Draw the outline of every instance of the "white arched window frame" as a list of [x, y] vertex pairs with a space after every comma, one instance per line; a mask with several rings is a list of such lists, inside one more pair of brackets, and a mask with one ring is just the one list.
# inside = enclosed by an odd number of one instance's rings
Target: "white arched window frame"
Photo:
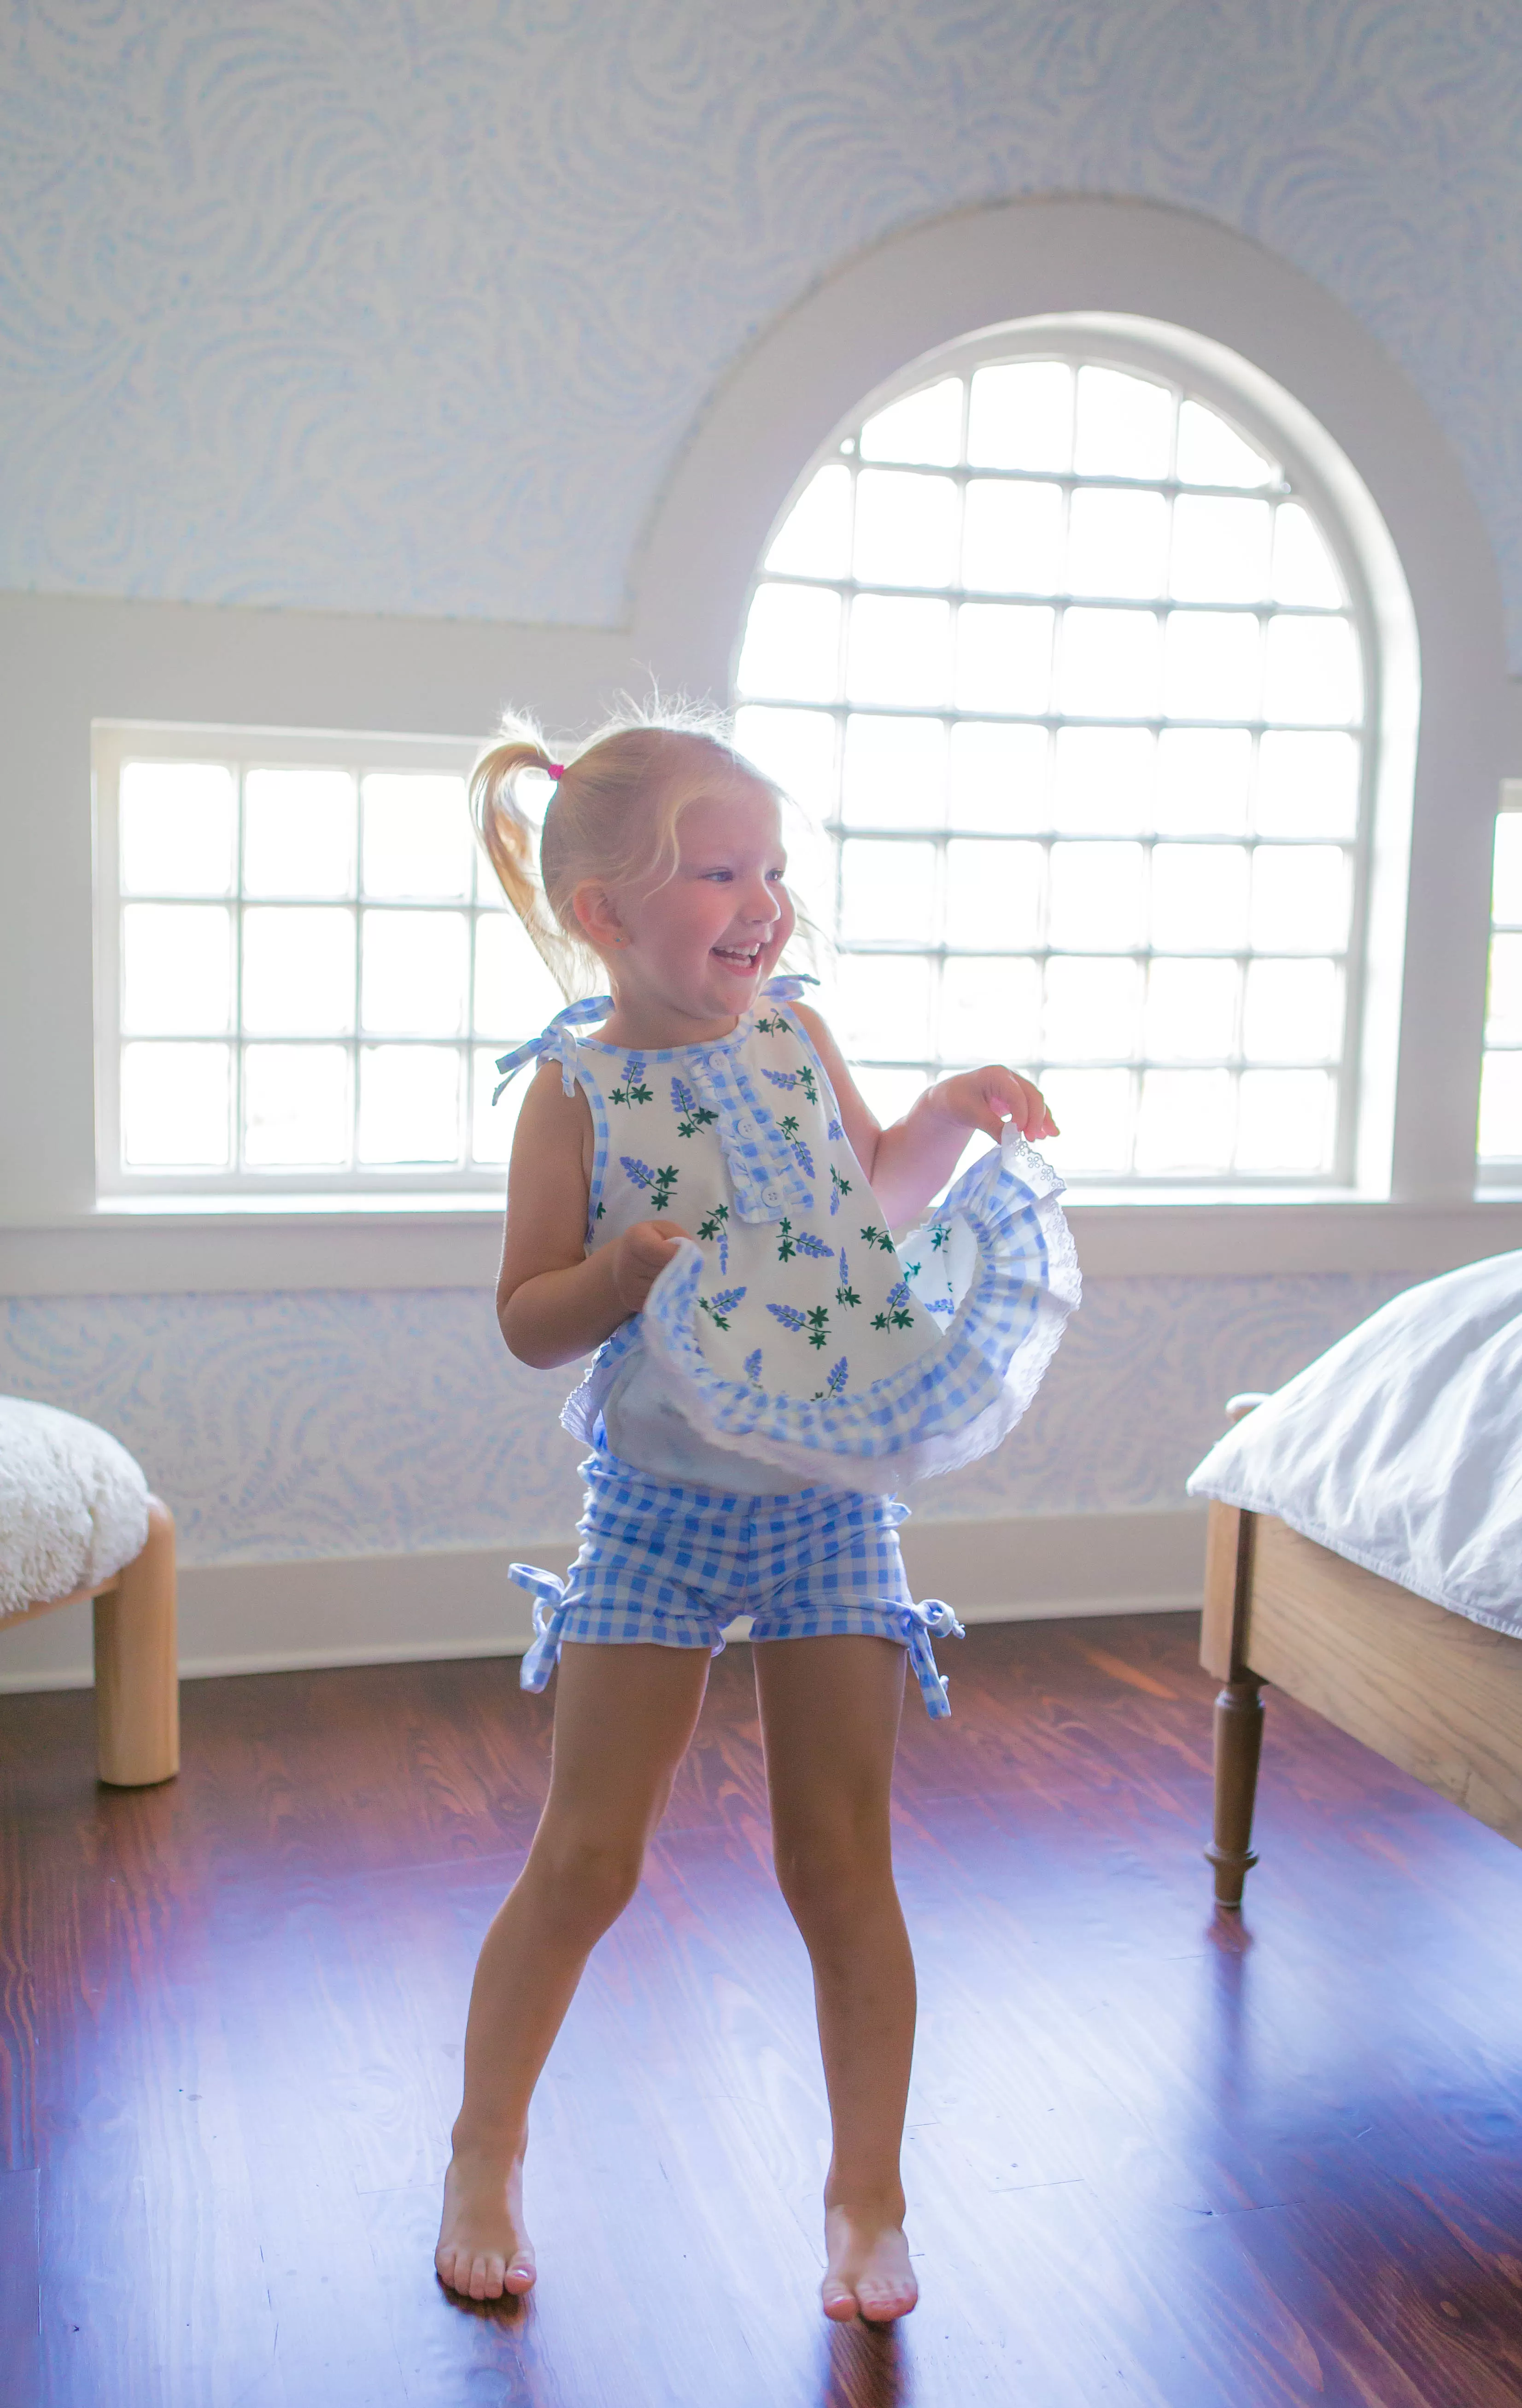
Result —
[[1522, 1185], [1522, 780], [1505, 782], [1496, 825], [1485, 1052], [1480, 1090], [1479, 1149], [1482, 1185], [1514, 1192]]
[[[935, 1071], [992, 1054], [1030, 1064], [1056, 1094], [1073, 1176], [1111, 1185], [1346, 1192], [1358, 1179], [1360, 1102], [1365, 1156], [1388, 1132], [1361, 1060], [1380, 779], [1408, 787], [1417, 681], [1415, 638], [1393, 550], [1347, 464], [1310, 415], [1220, 347], [1156, 322], [1069, 312], [988, 330], [925, 353], [875, 389], [820, 445], [778, 513], [749, 593], [734, 684], [741, 740], [823, 820], [832, 856], [810, 896], [838, 939], [842, 1013], [866, 1090], [886, 1116]], [[853, 508], [859, 478], [887, 471], [988, 504], [993, 485], [1060, 504], [1063, 541], [1092, 493], [1133, 494], [1161, 526], [1216, 496], [1320, 533], [1336, 581], [1287, 587], [1264, 554], [1259, 582], [1227, 568], [1219, 587], [1159, 569], [1110, 591], [1062, 566], [1027, 576], [1012, 553], [1006, 574], [861, 557], [808, 560], [798, 531], [828, 486]], [[1041, 361], [1143, 379], [1167, 415], [1166, 452], [1124, 474], [1037, 448], [1025, 463], [969, 439], [969, 398], [980, 369]], [[851, 614], [918, 595], [931, 631], [943, 617], [981, 635], [993, 607], [1020, 607], [1048, 664], [994, 710], [959, 667], [939, 697], [906, 661], [902, 702], [847, 666]], [[1096, 744], [1159, 761], [1159, 809], [1110, 796], [1076, 814], [1049, 782], [1042, 811], [998, 808], [975, 757], [1018, 734], [1020, 761], [1051, 769]], [[917, 744], [937, 724], [958, 767], [918, 817], [898, 791], [876, 823], [850, 758], [892, 723]], [[1318, 622], [1357, 656], [1356, 692], [1309, 711], [1265, 699], [1260, 680], [1282, 624], [1298, 647]], [[1078, 696], [1040, 681], [1107, 623], [1136, 635], [1158, 624], [1152, 694]], [[1258, 689], [1224, 710], [1216, 695], [1164, 695], [1161, 660], [1178, 643], [1243, 630]], [[915, 448], [870, 440], [885, 413], [913, 395], [948, 395], [960, 393], [960, 440]], [[1298, 807], [1281, 772], [1304, 731], [1303, 752], [1357, 755], [1336, 818]], [[1181, 804], [1182, 757], [1223, 749], [1251, 767], [1244, 811]], [[775, 587], [813, 589], [821, 638], [791, 673], [767, 629]], [[1201, 461], [1201, 445], [1222, 420], [1265, 460]], [[1129, 925], [1104, 883], [1125, 874], [1143, 913]], [[1342, 924], [1327, 926], [1328, 883], [1343, 883]], [[899, 1026], [873, 1039], [874, 993]], [[980, 984], [989, 1007], [981, 1032], [966, 1008]], [[861, 893], [869, 853], [880, 876], [873, 901]], [[1408, 691], [1391, 710], [1385, 681], [1392, 670]], [[804, 623], [816, 607], [786, 599], [779, 608]], [[1384, 919], [1400, 919], [1387, 873]]]

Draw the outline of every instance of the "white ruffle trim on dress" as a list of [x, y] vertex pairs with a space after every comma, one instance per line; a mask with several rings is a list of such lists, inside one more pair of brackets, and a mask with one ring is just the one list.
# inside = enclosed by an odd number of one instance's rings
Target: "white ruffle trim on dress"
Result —
[[807, 1480], [835, 1475], [856, 1489], [891, 1491], [908, 1481], [949, 1472], [990, 1452], [1017, 1423], [1031, 1404], [1082, 1290], [1075, 1252], [1059, 1200], [1063, 1183], [1040, 1154], [1009, 1127], [1001, 1142], [958, 1181], [933, 1216], [965, 1226], [977, 1249], [969, 1283], [939, 1346], [858, 1392], [806, 1399], [717, 1374], [704, 1356], [695, 1326], [697, 1292], [707, 1267], [698, 1244], [685, 1240], [654, 1284], [642, 1313], [614, 1332], [566, 1404], [561, 1418], [571, 1434], [590, 1443], [611, 1381], [635, 1345], [646, 1349], [654, 1385], [694, 1429], [716, 1444]]

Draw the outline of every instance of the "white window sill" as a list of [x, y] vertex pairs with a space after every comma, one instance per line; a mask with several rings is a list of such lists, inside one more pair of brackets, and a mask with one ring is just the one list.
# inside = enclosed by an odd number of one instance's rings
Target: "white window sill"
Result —
[[[497, 1195], [453, 1194], [165, 1197], [104, 1200], [96, 1210], [46, 1226], [0, 1229], [0, 1296], [493, 1288], [497, 1270], [502, 1205]], [[1114, 1194], [1071, 1191], [1068, 1211], [1083, 1268], [1090, 1278], [1153, 1276], [1227, 1277], [1350, 1273], [1427, 1276], [1522, 1244], [1522, 1195], [1489, 1196], [1445, 1204], [1390, 1203], [1347, 1195], [1289, 1197]]]
[[378, 1191], [375, 1190], [212, 1193], [143, 1193], [102, 1197], [92, 1211], [69, 1226], [96, 1227], [138, 1226], [163, 1218], [180, 1227], [200, 1218], [218, 1225], [235, 1219], [263, 1226], [274, 1220], [309, 1221], [314, 1215], [323, 1220], [383, 1217], [389, 1224], [416, 1218], [430, 1222], [451, 1216], [502, 1218], [505, 1178], [502, 1189]]

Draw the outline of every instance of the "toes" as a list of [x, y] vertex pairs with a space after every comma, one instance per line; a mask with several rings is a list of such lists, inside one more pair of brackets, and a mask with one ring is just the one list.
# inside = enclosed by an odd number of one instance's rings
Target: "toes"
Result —
[[861, 2312], [865, 2320], [879, 2323], [891, 2322], [910, 2313], [917, 2301], [917, 2287], [901, 2283], [874, 2283], [863, 2280], [857, 2285]]
[[503, 2287], [503, 2258], [499, 2256], [482, 2254], [476, 2257], [472, 2262], [468, 2295], [477, 2301], [501, 2297]]
[[522, 2296], [532, 2288], [536, 2279], [536, 2269], [532, 2261], [515, 2259], [504, 2275], [505, 2291], [513, 2296]]
[[824, 2315], [831, 2320], [842, 2322], [853, 2320], [857, 2313], [857, 2299], [851, 2288], [838, 2278], [827, 2278], [820, 2289]]

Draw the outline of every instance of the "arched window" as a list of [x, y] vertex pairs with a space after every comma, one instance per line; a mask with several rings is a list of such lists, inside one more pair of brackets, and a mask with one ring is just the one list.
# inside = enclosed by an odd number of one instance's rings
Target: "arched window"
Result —
[[997, 1056], [1037, 1075], [1065, 1132], [1057, 1158], [1086, 1180], [1332, 1184], [1351, 1176], [1363, 867], [1378, 660], [1357, 557], [1309, 461], [1242, 397], [1202, 381], [1160, 328], [1121, 339], [1074, 318], [986, 333], [921, 361], [869, 401], [810, 466], [769, 542], [749, 601], [735, 684], [739, 742], [822, 823], [832, 842], [828, 875], [815, 890], [837, 941], [841, 1033], [875, 1108], [896, 1113], [930, 1074]]
[[1486, 1043], [1481, 1082], [1478, 1149], [1482, 1176], [1487, 1182], [1515, 1184], [1522, 1166], [1522, 781], [1507, 781], [1496, 827]]

